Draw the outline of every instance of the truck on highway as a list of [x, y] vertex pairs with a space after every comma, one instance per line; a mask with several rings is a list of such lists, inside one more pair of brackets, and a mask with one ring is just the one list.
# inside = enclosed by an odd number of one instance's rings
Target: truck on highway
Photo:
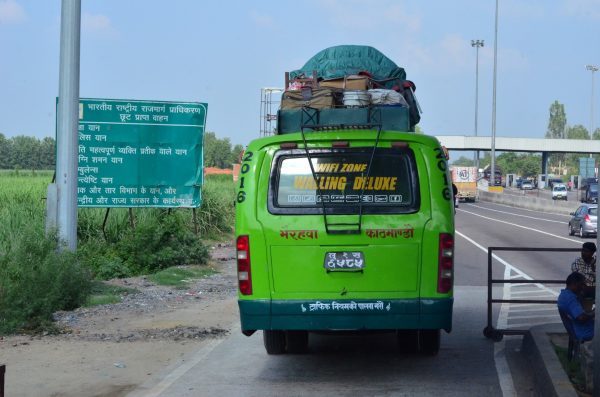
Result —
[[593, 177], [591, 178], [582, 178], [579, 188], [579, 198], [580, 202], [587, 203], [598, 203], [598, 178]]
[[475, 202], [478, 197], [477, 180], [478, 172], [477, 167], [455, 166], [451, 167], [452, 181], [457, 187], [457, 197], [459, 201], [466, 201]]
[[[268, 354], [306, 352], [311, 332], [395, 332], [400, 349], [436, 355], [440, 346], [440, 330], [452, 330], [454, 255], [454, 213], [451, 177], [445, 152], [436, 137], [413, 133], [418, 113], [413, 93], [414, 84], [407, 81], [404, 70], [371, 46], [339, 46], [320, 51], [300, 70], [286, 74], [286, 88], [278, 115], [277, 134], [251, 141], [242, 157], [236, 203], [236, 239], [239, 307], [242, 331], [246, 336], [262, 329], [264, 346]], [[380, 103], [381, 95], [393, 103]], [[372, 94], [368, 87], [380, 87]]]

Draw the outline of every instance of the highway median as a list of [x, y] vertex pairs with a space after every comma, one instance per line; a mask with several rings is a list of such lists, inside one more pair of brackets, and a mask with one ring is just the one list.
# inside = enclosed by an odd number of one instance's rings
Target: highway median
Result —
[[483, 201], [507, 205], [520, 208], [553, 213], [568, 215], [576, 210], [580, 205], [579, 201], [561, 201], [538, 197], [530, 194], [518, 195], [491, 192], [480, 189], [479, 192], [479, 199]]

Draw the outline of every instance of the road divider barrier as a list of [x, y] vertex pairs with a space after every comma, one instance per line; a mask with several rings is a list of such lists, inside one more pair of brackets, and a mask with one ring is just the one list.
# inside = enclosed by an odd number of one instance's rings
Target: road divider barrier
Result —
[[483, 201], [512, 206], [527, 209], [568, 215], [579, 207], [580, 203], [577, 201], [561, 201], [538, 197], [532, 194], [516, 195], [504, 193], [498, 193], [479, 189], [479, 199]]

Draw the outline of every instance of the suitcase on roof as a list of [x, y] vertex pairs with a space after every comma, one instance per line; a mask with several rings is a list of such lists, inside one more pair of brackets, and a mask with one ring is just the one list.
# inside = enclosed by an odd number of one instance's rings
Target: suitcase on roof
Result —
[[336, 104], [336, 99], [338, 95], [331, 89], [318, 89], [304, 88], [303, 90], [291, 91], [285, 91], [282, 96], [281, 109], [295, 109], [305, 107], [309, 107], [319, 109], [333, 108]]

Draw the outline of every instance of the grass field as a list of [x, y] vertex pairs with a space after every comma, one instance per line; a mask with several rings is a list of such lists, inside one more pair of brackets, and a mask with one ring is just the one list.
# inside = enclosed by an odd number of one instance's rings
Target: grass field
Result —
[[[18, 329], [33, 329], [43, 327], [50, 322], [52, 312], [90, 304], [89, 296], [96, 294], [92, 279], [107, 279], [153, 273], [178, 265], [206, 265], [209, 255], [202, 239], [222, 240], [231, 236], [234, 219], [235, 187], [230, 175], [211, 175], [206, 178], [202, 193], [202, 205], [197, 211], [198, 231], [196, 235], [191, 209], [177, 209], [137, 208], [133, 210], [135, 228], [131, 227], [128, 209], [111, 209], [104, 232], [102, 226], [106, 210], [101, 208], [79, 208], [78, 213], [78, 253], [58, 252], [55, 235], [45, 233], [45, 199], [47, 187], [54, 174], [50, 171], [0, 171], [0, 334], [13, 332]], [[191, 275], [176, 275], [180, 280]]]
[[[19, 237], [19, 231], [26, 225], [33, 225], [43, 229], [45, 222], [45, 201], [47, 186], [52, 181], [53, 171], [26, 171], [0, 170], [0, 234], [0, 247], [9, 240]], [[202, 206], [197, 210], [199, 233], [200, 238], [219, 239], [230, 233], [233, 224], [235, 188], [230, 175], [212, 175], [206, 177], [203, 189]], [[97, 208], [87, 208], [78, 210], [78, 227], [80, 243], [85, 244], [87, 237], [95, 236], [101, 233], [101, 228], [106, 210]], [[129, 213], [127, 209], [111, 209], [106, 227], [107, 235], [117, 240], [121, 235], [123, 230], [129, 228]], [[165, 211], [161, 209], [140, 208], [133, 211], [136, 222], [143, 224]], [[189, 227], [194, 228], [191, 209], [178, 209], [174, 211], [183, 212]]]

